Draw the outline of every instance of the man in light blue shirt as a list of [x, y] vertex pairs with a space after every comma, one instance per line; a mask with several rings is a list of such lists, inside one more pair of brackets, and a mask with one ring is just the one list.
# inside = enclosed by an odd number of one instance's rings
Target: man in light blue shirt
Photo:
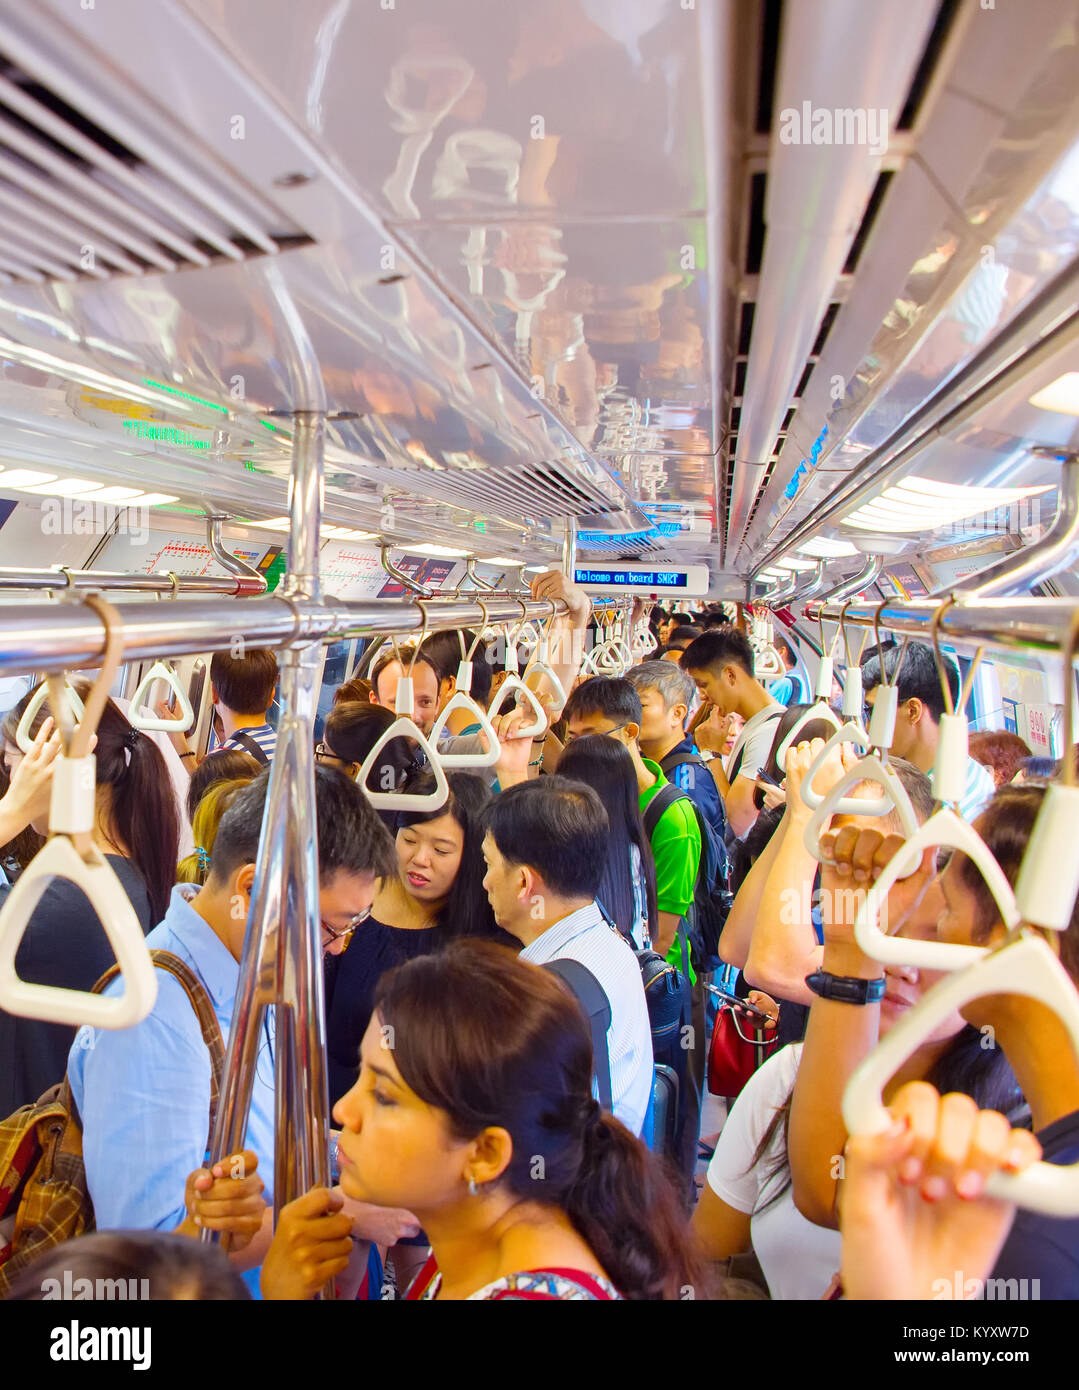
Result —
[[[158, 998], [149, 1017], [126, 1031], [81, 1028], [69, 1055], [68, 1074], [83, 1128], [83, 1155], [98, 1229], [134, 1228], [174, 1230], [186, 1222], [185, 1186], [188, 1175], [203, 1164], [207, 1150], [212, 1067], [198, 1019], [181, 984], [170, 974], [158, 969]], [[223, 817], [213, 847], [207, 883], [200, 889], [181, 884], [175, 888], [165, 919], [147, 936], [147, 947], [174, 953], [190, 966], [207, 990], [227, 1049], [268, 781], [268, 771], [241, 791]], [[318, 767], [315, 776], [320, 873], [319, 894], [324, 948], [351, 931], [373, 901], [376, 877], [397, 871], [392, 841], [358, 786], [337, 770]], [[272, 1212], [274, 1129], [274, 1042], [272, 1016], [269, 1012], [256, 1066], [245, 1146], [255, 1153]], [[262, 1233], [236, 1260], [242, 1266], [260, 1262], [269, 1240], [269, 1217]], [[114, 995], [124, 987], [118, 979], [105, 992]]]
[[518, 784], [501, 793], [491, 805], [483, 850], [487, 868], [484, 883], [497, 924], [522, 942], [521, 959], [540, 966], [555, 960], [574, 960], [587, 968], [605, 992], [612, 1014], [607, 1036], [614, 1115], [635, 1134], [640, 1135], [651, 1096], [653, 1072], [651, 1031], [639, 966], [631, 947], [618, 930], [607, 923], [595, 902], [608, 845], [608, 822], [597, 792], [570, 779], [554, 776]]
[[[946, 710], [943, 688], [934, 653], [927, 644], [911, 642], [907, 647], [899, 667], [897, 687], [898, 707], [891, 751], [895, 756], [906, 759], [927, 774], [932, 774], [937, 758], [940, 733], [939, 721]], [[995, 785], [990, 770], [968, 756], [965, 790], [959, 804], [960, 813], [968, 822], [974, 819], [994, 795]], [[862, 665], [862, 676], [867, 706], [872, 707], [882, 678], [879, 656], [873, 656]], [[953, 660], [945, 659], [945, 669], [953, 708], [960, 697], [960, 671]], [[889, 682], [894, 681], [901, 648], [893, 648], [884, 653], [885, 672]]]

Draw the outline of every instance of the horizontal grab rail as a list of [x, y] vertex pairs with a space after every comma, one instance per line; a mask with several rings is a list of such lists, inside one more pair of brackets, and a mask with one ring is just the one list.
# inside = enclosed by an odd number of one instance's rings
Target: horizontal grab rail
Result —
[[[192, 599], [184, 602], [182, 625], [168, 606], [157, 601], [135, 601], [123, 605], [122, 660], [127, 661], [233, 649], [238, 637], [249, 647], [283, 648], [297, 641], [332, 641], [356, 636], [419, 633], [424, 629], [422, 613], [411, 599], [306, 601], [289, 599], [275, 594], [242, 599]], [[104, 637], [101, 622], [77, 605], [55, 602], [0, 606], [0, 673], [43, 673], [94, 667], [99, 663]], [[496, 625], [551, 616], [551, 601], [494, 597], [484, 599], [484, 608], [464, 595], [461, 599], [427, 601], [427, 631], [474, 627], [487, 620]], [[565, 604], [557, 602], [557, 613], [565, 613]]]
[[0, 590], [100, 590], [141, 592], [215, 594], [237, 596], [264, 594], [266, 589], [265, 579], [242, 575], [174, 576], [167, 573], [135, 574], [93, 570], [0, 568]]

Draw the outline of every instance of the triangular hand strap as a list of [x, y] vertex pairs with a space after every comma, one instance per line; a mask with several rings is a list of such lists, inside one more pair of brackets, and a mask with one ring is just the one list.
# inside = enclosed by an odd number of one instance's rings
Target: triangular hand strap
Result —
[[[141, 681], [131, 698], [128, 719], [134, 727], [143, 731], [186, 731], [194, 721], [194, 713], [188, 697], [172, 668], [162, 661], [155, 661]], [[175, 696], [180, 713], [176, 718], [170, 719], [154, 715], [139, 714], [139, 705], [149, 701], [149, 693], [154, 683], [160, 679], [167, 683]]]
[[883, 816], [895, 811], [900, 819], [901, 833], [908, 840], [918, 831], [918, 820], [908, 795], [894, 768], [883, 762], [876, 753], [870, 753], [849, 770], [817, 807], [805, 829], [804, 842], [810, 853], [819, 859], [819, 842], [821, 834], [832, 815], [839, 813], [838, 808], [846, 793], [863, 782], [867, 781], [879, 786], [884, 794], [877, 799], [857, 798], [858, 814], [866, 816]]
[[567, 699], [566, 693], [557, 674], [549, 664], [549, 644], [547, 636], [543, 633], [539, 640], [534, 658], [527, 667], [523, 677], [526, 683], [530, 675], [544, 676], [551, 685], [557, 703], [560, 709], [565, 706]]
[[[29, 753], [33, 747], [32, 725], [49, 694], [48, 682], [44, 681], [36, 690], [27, 705], [20, 719], [16, 733], [16, 742], [22, 753]], [[73, 717], [73, 722], [77, 723], [83, 716], [84, 706], [74, 687], [69, 682], [65, 682], [64, 688]]]
[[[864, 755], [870, 747], [867, 733], [859, 722], [849, 721], [836, 729], [810, 767], [801, 784], [801, 796], [804, 804], [812, 809], [817, 808], [824, 799], [824, 795], [814, 790], [813, 783], [833, 750], [846, 743], [855, 744]], [[859, 798], [845, 798], [834, 807], [833, 814], [863, 814], [866, 803]]]
[[[14, 1015], [78, 1027], [83, 1025], [120, 1030], [138, 1024], [151, 1012], [157, 997], [157, 979], [136, 912], [111, 866], [94, 847], [81, 856], [66, 834], [55, 834], [17, 878], [0, 912], [0, 1007]], [[32, 915], [47, 888], [56, 879], [67, 879], [82, 890], [96, 913], [113, 948], [126, 988], [120, 996], [109, 998], [83, 991], [31, 983], [18, 978], [15, 965], [16, 952]]]
[[536, 723], [528, 728], [518, 731], [517, 737], [525, 737], [538, 738], [546, 732], [548, 725], [548, 716], [533, 690], [524, 683], [519, 676], [511, 674], [503, 682], [489, 711], [489, 716], [493, 720], [500, 711], [510, 695], [515, 693], [523, 694], [536, 715]]
[[932, 940], [922, 940], [886, 935], [880, 931], [880, 914], [889, 892], [898, 880], [914, 872], [927, 849], [934, 847], [957, 849], [967, 856], [980, 871], [995, 901], [1003, 923], [1010, 930], [1018, 925], [1020, 918], [1013, 891], [991, 851], [978, 834], [950, 808], [942, 808], [930, 817], [906, 842], [866, 893], [860, 905], [854, 927], [855, 938], [862, 950], [873, 958], [886, 963], [907, 964], [920, 968], [945, 971], [962, 969], [987, 953], [983, 948]]
[[438, 716], [431, 732], [430, 741], [437, 749], [439, 736], [446, 725], [451, 714], [456, 710], [463, 710], [479, 723], [488, 743], [488, 752], [483, 752], [480, 748], [473, 752], [459, 753], [437, 752], [437, 758], [444, 768], [457, 769], [494, 766], [498, 762], [500, 755], [499, 741], [488, 714], [465, 690], [457, 689]]
[[782, 740], [776, 754], [776, 761], [780, 769], [785, 769], [787, 754], [791, 747], [796, 745], [801, 731], [814, 721], [821, 720], [830, 723], [836, 731], [840, 729], [840, 721], [825, 699], [819, 699], [801, 715]]
[[781, 658], [774, 646], [769, 645], [755, 654], [754, 665], [754, 674], [758, 677], [778, 677], [786, 674]]
[[[364, 760], [356, 779], [371, 805], [377, 809], [412, 811], [436, 810], [445, 805], [449, 795], [449, 787], [437, 751], [409, 715], [399, 715], [375, 743]], [[420, 794], [397, 791], [378, 791], [370, 788], [367, 780], [383, 748], [395, 738], [404, 737], [418, 743], [426, 758], [437, 783], [434, 790], [426, 794]]]
[[[883, 1104], [883, 1088], [902, 1066], [951, 1015], [976, 999], [993, 995], [1023, 995], [1050, 1007], [1066, 1027], [1075, 1055], [1079, 1058], [1079, 997], [1071, 980], [1044, 938], [1027, 933], [938, 982], [902, 1020], [898, 1021], [852, 1076], [843, 1098], [843, 1118], [849, 1134], [879, 1133], [891, 1125], [891, 1117]], [[1048, 1216], [1079, 1218], [1079, 1163], [1060, 1165], [1040, 1161], [1018, 1175], [993, 1173], [986, 1185], [987, 1195]]]

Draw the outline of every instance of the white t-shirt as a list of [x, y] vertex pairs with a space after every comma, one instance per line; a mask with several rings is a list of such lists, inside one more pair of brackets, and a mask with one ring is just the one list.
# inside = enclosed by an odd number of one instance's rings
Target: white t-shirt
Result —
[[821, 1299], [841, 1265], [841, 1233], [813, 1225], [796, 1209], [791, 1186], [769, 1206], [766, 1202], [790, 1176], [787, 1164], [773, 1177], [767, 1176], [781, 1155], [786, 1158], [785, 1130], [780, 1125], [761, 1161], [754, 1165], [754, 1154], [775, 1114], [792, 1092], [803, 1045], [794, 1043], [773, 1054], [752, 1077], [735, 1102], [723, 1128], [708, 1171], [708, 1182], [716, 1196], [736, 1210], [751, 1215], [751, 1241], [774, 1300]]
[[732, 769], [738, 763], [738, 775], [755, 779], [768, 759], [775, 736], [778, 720], [784, 712], [784, 707], [777, 702], [766, 707], [750, 718], [743, 726], [728, 758], [725, 769], [729, 778]]

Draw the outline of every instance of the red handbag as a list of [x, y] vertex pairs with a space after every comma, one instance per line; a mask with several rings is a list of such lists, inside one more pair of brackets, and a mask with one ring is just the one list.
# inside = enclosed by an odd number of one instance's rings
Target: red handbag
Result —
[[[778, 1042], [778, 1031], [773, 1029], [770, 1037], [761, 1029], [755, 1028], [747, 1019], [741, 1024], [730, 1005], [721, 1005], [716, 1016], [710, 1043], [707, 1076], [708, 1089], [711, 1094], [732, 1099], [738, 1096], [752, 1075], [775, 1049]], [[742, 1031], [743, 1026], [748, 1030], [748, 1034]]]

